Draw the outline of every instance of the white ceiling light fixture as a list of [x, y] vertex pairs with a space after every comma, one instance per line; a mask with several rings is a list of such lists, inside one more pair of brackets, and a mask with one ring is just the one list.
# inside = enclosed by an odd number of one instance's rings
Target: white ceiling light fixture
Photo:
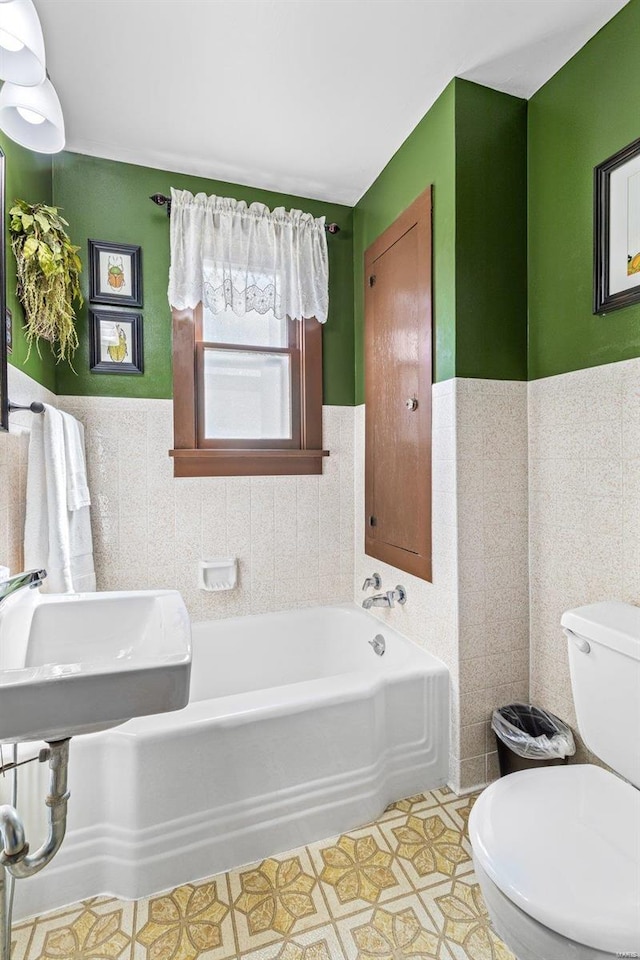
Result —
[[50, 154], [60, 152], [65, 147], [65, 131], [63, 114], [57, 94], [49, 78], [39, 85], [27, 87], [5, 82], [0, 92], [0, 127], [13, 141], [35, 152]]
[[5, 81], [0, 92], [0, 128], [15, 142], [36, 152], [49, 154], [61, 151], [65, 145], [65, 133], [64, 120], [59, 99], [46, 71], [44, 40], [39, 18], [32, 0], [0, 0], [0, 79]]
[[32, 0], [0, 0], [0, 78], [13, 83], [29, 86], [40, 85], [46, 78], [46, 66], [44, 40], [39, 18]]

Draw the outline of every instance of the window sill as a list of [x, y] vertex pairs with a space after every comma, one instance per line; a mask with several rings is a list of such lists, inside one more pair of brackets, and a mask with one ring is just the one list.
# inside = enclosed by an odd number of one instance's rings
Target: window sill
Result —
[[244, 449], [223, 450], [201, 449], [174, 449], [169, 451], [169, 455], [174, 459], [174, 477], [264, 476], [321, 475], [323, 458], [329, 456], [329, 450], [266, 450]]

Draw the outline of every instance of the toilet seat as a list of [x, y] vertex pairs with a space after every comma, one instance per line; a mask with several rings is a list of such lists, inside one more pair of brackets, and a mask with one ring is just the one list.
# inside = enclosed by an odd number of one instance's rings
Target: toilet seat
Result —
[[490, 785], [477, 800], [468, 823], [475, 858], [500, 891], [528, 915], [558, 934], [582, 944], [613, 954], [640, 951], [640, 792], [617, 776], [591, 764], [522, 771], [508, 776]]

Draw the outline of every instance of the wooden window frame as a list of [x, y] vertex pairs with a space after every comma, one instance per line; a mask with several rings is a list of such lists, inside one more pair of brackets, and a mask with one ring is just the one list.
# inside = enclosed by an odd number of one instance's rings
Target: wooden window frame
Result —
[[[204, 341], [202, 303], [194, 309], [172, 310], [173, 338], [174, 448], [169, 452], [174, 461], [174, 477], [310, 475], [322, 474], [322, 459], [330, 454], [322, 448], [322, 327], [314, 318], [301, 321], [289, 321], [289, 345], [281, 348]], [[292, 438], [283, 440], [211, 440], [203, 436], [204, 409], [203, 373], [204, 353], [207, 348], [290, 355], [291, 359], [292, 397]]]

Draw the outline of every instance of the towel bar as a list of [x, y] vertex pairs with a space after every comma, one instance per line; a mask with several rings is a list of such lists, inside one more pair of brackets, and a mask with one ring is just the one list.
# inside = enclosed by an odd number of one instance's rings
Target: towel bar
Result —
[[20, 405], [9, 402], [8, 407], [8, 412], [10, 413], [18, 411], [30, 411], [36, 414], [42, 414], [45, 410], [43, 402], [34, 401], [27, 405]]

